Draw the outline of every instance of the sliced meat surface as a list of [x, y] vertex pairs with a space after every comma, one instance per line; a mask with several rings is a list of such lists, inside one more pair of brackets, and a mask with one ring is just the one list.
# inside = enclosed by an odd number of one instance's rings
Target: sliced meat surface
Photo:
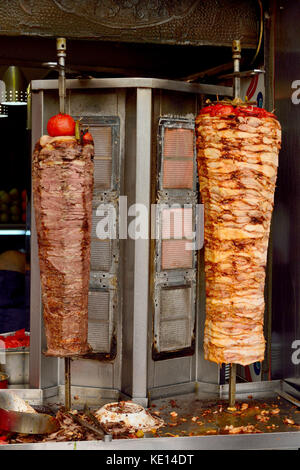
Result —
[[36, 145], [33, 157], [33, 191], [36, 223], [39, 249], [40, 270], [44, 320], [47, 344], [47, 355], [63, 357], [84, 354], [90, 350], [87, 340], [88, 332], [88, 300], [90, 261], [90, 246], [93, 184], [93, 162], [94, 148], [92, 144], [80, 145], [74, 137], [55, 137], [43, 136]]

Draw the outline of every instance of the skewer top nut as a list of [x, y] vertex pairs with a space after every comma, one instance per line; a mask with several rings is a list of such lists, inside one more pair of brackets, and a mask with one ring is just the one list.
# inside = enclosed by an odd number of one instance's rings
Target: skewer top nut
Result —
[[235, 53], [240, 53], [241, 51], [241, 44], [240, 40], [233, 40], [232, 47], [232, 52]]
[[56, 43], [57, 51], [60, 52], [66, 52], [66, 38], [57, 38]]

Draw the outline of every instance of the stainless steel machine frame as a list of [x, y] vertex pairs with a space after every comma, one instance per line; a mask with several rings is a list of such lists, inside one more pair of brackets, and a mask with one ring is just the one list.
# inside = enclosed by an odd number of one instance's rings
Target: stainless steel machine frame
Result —
[[[300, 448], [300, 434], [299, 430], [290, 430], [292, 431], [251, 434], [213, 435], [200, 436], [178, 437], [166, 437], [154, 438], [147, 435], [141, 439], [115, 439], [111, 442], [105, 441], [51, 442], [46, 443], [12, 444], [0, 446], [2, 450], [103, 450], [107, 451], [130, 450], [134, 451], [145, 450], [222, 450], [272, 450], [277, 449], [295, 450]], [[261, 399], [274, 398], [280, 393], [292, 393], [295, 397], [295, 389], [290, 386], [283, 381], [277, 380], [267, 382], [262, 382], [237, 384], [237, 400], [246, 400], [249, 393], [256, 399]], [[210, 384], [200, 393], [190, 393], [183, 395], [186, 400], [196, 398], [201, 400], [225, 398], [228, 399], [229, 389], [228, 385], [220, 386]], [[26, 398], [33, 404], [41, 404], [41, 397], [35, 396], [32, 390], [27, 392]], [[296, 391], [296, 396], [300, 399], [300, 393]], [[19, 391], [20, 395], [24, 396], [24, 391]]]
[[[159, 361], [153, 361], [151, 343], [153, 305], [152, 286], [153, 267], [149, 268], [154, 247], [151, 240], [123, 240], [121, 235], [120, 245], [113, 245], [114, 263], [110, 273], [91, 273], [91, 289], [112, 289], [119, 299], [110, 298], [111, 311], [116, 310], [111, 323], [118, 337], [117, 350], [111, 351], [108, 360], [103, 357], [72, 361], [73, 395], [79, 395], [78, 405], [87, 402], [91, 405], [125, 396], [145, 404], [151, 400], [183, 394], [188, 398], [192, 393], [201, 399], [228, 397], [228, 385], [219, 385], [219, 372], [217, 366], [203, 359], [202, 342], [205, 298], [203, 290], [203, 261], [201, 253], [198, 260], [197, 325], [195, 352], [190, 356], [169, 358]], [[299, 6], [294, 2], [269, 0], [270, 11], [265, 20], [266, 103], [269, 110], [275, 109], [283, 128], [283, 146], [280, 157], [278, 183], [269, 256], [273, 258], [267, 281], [272, 292], [272, 324], [266, 325], [273, 341], [269, 343], [268, 360], [272, 365], [272, 381], [237, 384], [237, 399], [245, 399], [249, 393], [255, 397], [277, 396], [278, 391], [288, 392], [300, 399], [299, 362], [290, 360], [300, 340], [299, 319], [299, 170], [299, 91], [300, 66], [298, 40]], [[233, 90], [229, 88], [153, 79], [119, 79], [67, 80], [67, 111], [79, 116], [88, 109], [93, 116], [98, 115], [102, 123], [110, 116], [119, 116], [119, 163], [120, 186], [109, 194], [99, 193], [99, 202], [111, 201], [119, 194], [126, 194], [131, 202], [138, 201], [149, 207], [153, 199], [151, 184], [151, 158], [156, 155], [157, 130], [153, 124], [163, 114], [177, 114], [172, 105], [183, 95], [190, 96], [194, 105], [185, 104], [182, 118], [196, 113], [197, 103], [205, 95], [232, 95]], [[172, 438], [123, 440], [88, 442], [27, 444], [2, 446], [2, 450], [49, 449], [143, 450], [148, 449], [291, 449], [300, 448], [300, 431], [257, 434], [203, 436]], [[48, 400], [63, 400], [63, 360], [43, 357], [42, 351], [45, 346], [42, 323], [40, 285], [34, 215], [32, 219], [30, 388], [19, 386], [17, 393], [32, 404], [40, 404]], [[57, 80], [33, 81], [33, 145], [44, 132], [47, 118], [58, 111]], [[116, 258], [119, 253], [121, 262]]]

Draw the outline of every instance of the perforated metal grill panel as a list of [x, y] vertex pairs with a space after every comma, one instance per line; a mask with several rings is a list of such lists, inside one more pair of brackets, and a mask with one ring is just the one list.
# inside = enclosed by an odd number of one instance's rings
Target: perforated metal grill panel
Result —
[[193, 268], [193, 254], [192, 250], [187, 250], [186, 248], [189, 243], [187, 240], [162, 240], [162, 269], [167, 270], [183, 268]]
[[109, 291], [89, 291], [89, 318], [95, 320], [109, 321]]
[[[97, 279], [97, 284], [93, 280], [92, 289], [89, 293], [89, 307], [88, 340], [95, 353], [110, 353], [115, 321], [114, 317], [118, 304], [118, 266], [116, 261], [119, 257], [115, 228], [118, 215], [115, 203], [116, 196], [119, 192], [120, 172], [119, 160], [120, 156], [119, 147], [119, 117], [110, 117], [88, 116], [82, 119], [84, 126], [88, 126], [94, 140], [95, 149], [94, 156], [94, 192], [91, 239], [91, 265], [92, 279]], [[107, 223], [110, 219], [114, 221], [113, 225]], [[106, 212], [101, 213], [102, 209]]]
[[161, 313], [160, 318], [160, 327], [159, 342], [161, 350], [166, 351], [190, 347], [192, 339], [191, 336], [191, 325], [193, 313], [192, 310], [192, 289], [189, 287], [179, 287], [173, 288], [161, 289], [160, 298]]
[[193, 159], [194, 153], [194, 137], [193, 130], [189, 129], [177, 128], [174, 129], [170, 128], [166, 128], [164, 136], [164, 158], [188, 158]]
[[109, 327], [108, 323], [99, 322], [98, 320], [89, 320], [88, 327], [88, 341], [94, 352], [104, 353], [109, 352], [110, 348], [110, 342]]
[[94, 140], [95, 152], [95, 159], [112, 159], [112, 134], [110, 126], [91, 126], [90, 129]]
[[163, 156], [163, 187], [166, 189], [192, 189], [194, 176], [193, 171], [194, 143], [194, 139], [193, 130], [182, 128], [165, 128], [164, 133]]
[[186, 238], [191, 239], [193, 235], [193, 208], [180, 208], [162, 209], [162, 239], [174, 239]]
[[92, 217], [92, 230], [91, 235], [92, 239], [100, 239], [102, 240], [110, 238], [111, 239], [115, 238], [116, 216], [115, 209], [112, 204], [107, 204], [103, 205], [103, 207], [99, 205], [98, 210], [93, 210]]
[[95, 188], [105, 190], [111, 188], [112, 170], [112, 161], [110, 160], [96, 160], [95, 158], [94, 163], [94, 184]]
[[191, 346], [191, 338], [188, 320], [181, 319], [183, 320], [161, 322], [160, 329], [160, 347], [162, 351], [173, 351], [177, 349], [182, 349]]
[[89, 291], [89, 311], [88, 334], [88, 339], [89, 343], [95, 352], [105, 352], [109, 350], [111, 339], [110, 330], [111, 332], [110, 323], [110, 293], [107, 291]]
[[161, 320], [173, 320], [176, 318], [183, 318], [189, 316], [189, 312], [191, 312], [192, 298], [192, 294], [190, 286], [185, 288], [179, 288], [161, 289]]
[[196, 222], [196, 180], [197, 176], [196, 167], [196, 158], [193, 120], [188, 118], [171, 118], [167, 117], [160, 120], [160, 134], [159, 139], [160, 153], [159, 158], [160, 174], [158, 182], [158, 212], [157, 221], [159, 225], [159, 233], [155, 263], [156, 270], [155, 279], [154, 326], [154, 339], [153, 358], [157, 360], [165, 358], [176, 353], [176, 358], [184, 349], [184, 353], [192, 351], [194, 334], [196, 303], [196, 256], [192, 248], [195, 240]]
[[90, 126], [90, 131], [93, 135], [95, 151], [94, 162], [94, 187], [98, 189], [103, 189], [103, 190], [111, 188], [112, 180], [112, 131], [110, 126]]

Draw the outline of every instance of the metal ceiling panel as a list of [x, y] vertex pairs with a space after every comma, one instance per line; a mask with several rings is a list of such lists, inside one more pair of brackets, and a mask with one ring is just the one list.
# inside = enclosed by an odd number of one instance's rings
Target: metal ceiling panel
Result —
[[[149, 1], [145, 0], [125, 1], [107, 0], [103, 1], [95, 0], [16, 0], [0, 2], [0, 30], [2, 35], [51, 37], [64, 36], [75, 38], [95, 39], [105, 41], [168, 44], [195, 45], [222, 45], [230, 47], [234, 39], [242, 37], [244, 47], [256, 48], [259, 27], [258, 20], [258, 10], [255, 2], [244, 0], [238, 2], [231, 0], [218, 1], [214, 0], [171, 0]], [[85, 55], [89, 56], [88, 49]]]

